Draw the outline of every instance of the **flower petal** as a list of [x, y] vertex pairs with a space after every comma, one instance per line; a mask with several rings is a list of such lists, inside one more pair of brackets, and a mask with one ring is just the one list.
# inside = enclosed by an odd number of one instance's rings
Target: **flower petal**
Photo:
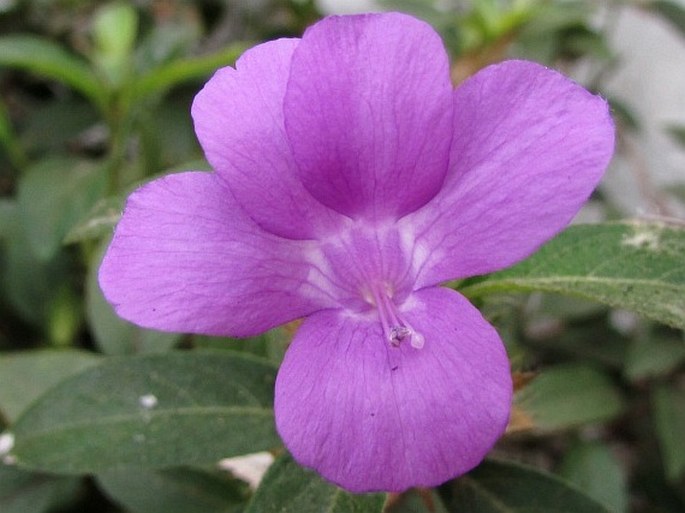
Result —
[[614, 128], [606, 102], [558, 73], [531, 62], [511, 61], [486, 68], [460, 86], [455, 93], [455, 129], [450, 170], [441, 193], [420, 211], [404, 219], [403, 224], [413, 228], [419, 244], [431, 250], [416, 287], [435, 284], [445, 280], [487, 273], [510, 265], [528, 256], [569, 223], [598, 183], [612, 155], [614, 146]]
[[297, 239], [310, 238], [333, 228], [341, 217], [317, 201], [304, 189], [297, 174], [296, 167], [285, 133], [283, 121], [283, 102], [292, 54], [299, 40], [295, 39], [282, 39], [254, 47], [243, 55], [236, 64], [236, 69], [226, 67], [218, 70], [196, 97], [192, 109], [196, 133], [209, 162], [224, 179], [243, 209], [263, 228], [275, 234]]
[[100, 269], [99, 280], [105, 295], [120, 316], [142, 326], [168, 331], [191, 332], [215, 335], [249, 336], [310, 313], [326, 304], [319, 293], [307, 283], [309, 268], [302, 256], [306, 243], [282, 239], [263, 231], [241, 210], [215, 173], [189, 172], [166, 176], [145, 185], [130, 196]]
[[354, 218], [377, 219], [396, 218], [418, 209], [438, 192], [446, 173], [452, 129], [452, 99], [447, 56], [439, 36], [426, 24], [408, 16], [394, 13], [327, 18], [308, 29], [294, 52], [284, 105], [286, 130], [298, 164], [303, 184], [317, 199], [329, 207]]
[[378, 321], [333, 310], [318, 312], [304, 322], [287, 352], [277, 378], [275, 405], [277, 427], [288, 448], [300, 463], [318, 470], [324, 477], [353, 492], [375, 491], [400, 491], [412, 486], [433, 486], [466, 472], [479, 463], [505, 429], [511, 404], [512, 386], [507, 356], [497, 333], [461, 295], [449, 289], [430, 288], [415, 292], [411, 306], [407, 304], [405, 316], [425, 338], [424, 348], [417, 350], [404, 341], [399, 348], [391, 347], [383, 337]]

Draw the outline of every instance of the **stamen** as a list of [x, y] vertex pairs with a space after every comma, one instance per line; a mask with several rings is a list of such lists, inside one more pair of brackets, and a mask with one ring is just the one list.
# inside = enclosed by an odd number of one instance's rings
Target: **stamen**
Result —
[[388, 286], [384, 292], [379, 291], [376, 286], [371, 289], [372, 304], [376, 306], [383, 331], [390, 344], [394, 347], [399, 347], [401, 342], [408, 339], [411, 346], [416, 349], [420, 349], [424, 346], [425, 338], [409, 324], [406, 320], [402, 318], [396, 306], [392, 300], [392, 291]]

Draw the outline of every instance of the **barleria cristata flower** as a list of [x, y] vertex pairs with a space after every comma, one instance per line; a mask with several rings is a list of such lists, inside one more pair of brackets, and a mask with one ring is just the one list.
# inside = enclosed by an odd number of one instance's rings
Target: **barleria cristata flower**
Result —
[[325, 18], [299, 38], [264, 43], [245, 53], [235, 67], [220, 69], [195, 98], [192, 112], [198, 137], [214, 171], [173, 174], [149, 183], [131, 194], [99, 273], [102, 289], [122, 317], [152, 329], [248, 337], [304, 316], [279, 372], [275, 393], [276, 427], [296, 460], [350, 491], [398, 491], [417, 485], [431, 487], [477, 466], [506, 428], [513, 393], [508, 360], [498, 333], [460, 293], [439, 285], [445, 281], [489, 273], [522, 260], [567, 225], [599, 181], [613, 151], [614, 131], [606, 103], [556, 72], [530, 62], [511, 61], [488, 67], [455, 89], [450, 84], [448, 58], [439, 37], [428, 25], [408, 16], [393, 13]]

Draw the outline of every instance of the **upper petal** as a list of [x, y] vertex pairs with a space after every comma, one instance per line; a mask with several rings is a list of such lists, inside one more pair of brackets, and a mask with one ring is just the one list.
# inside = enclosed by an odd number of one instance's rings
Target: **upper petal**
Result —
[[614, 149], [614, 128], [606, 102], [560, 74], [534, 63], [522, 61], [509, 61], [483, 69], [455, 91], [455, 129], [449, 173], [441, 193], [421, 210], [401, 221], [414, 231], [418, 244], [431, 250], [416, 286], [425, 286], [446, 280], [493, 272], [525, 258], [569, 223], [596, 186], [609, 162]]
[[327, 18], [308, 29], [294, 52], [284, 105], [286, 129], [304, 186], [322, 203], [348, 216], [369, 219], [395, 218], [413, 211], [433, 197], [442, 185], [447, 166], [452, 130], [452, 104], [447, 55], [439, 37], [430, 26], [406, 15], [388, 13]]
[[311, 268], [302, 257], [307, 243], [282, 239], [263, 231], [242, 211], [215, 173], [189, 172], [166, 176], [142, 187], [131, 195], [99, 271], [99, 281], [105, 295], [120, 316], [142, 326], [168, 331], [191, 332], [215, 335], [247, 336], [256, 334], [288, 321], [308, 314], [326, 304], [321, 294], [306, 281]]
[[340, 221], [339, 216], [313, 198], [302, 185], [297, 174], [293, 156], [285, 135], [283, 116], [283, 101], [293, 51], [298, 43], [298, 39], [282, 39], [256, 46], [245, 53], [236, 64], [236, 69], [229, 67], [219, 69], [195, 98], [192, 109], [196, 133], [209, 162], [225, 180], [243, 209], [263, 228], [276, 234], [297, 239], [310, 238], [329, 231]]
[[428, 288], [415, 293], [410, 303], [405, 303], [403, 315], [425, 338], [424, 348], [415, 349], [405, 342], [393, 348], [384, 337], [376, 316], [352, 316], [343, 311], [329, 310], [316, 313], [304, 322], [287, 352], [276, 381], [275, 407], [277, 427], [288, 448], [301, 464], [315, 468], [326, 478], [353, 492], [375, 491], [401, 491], [413, 486], [433, 486], [466, 472], [479, 463], [505, 429], [509, 414], [512, 390], [508, 359], [497, 333], [463, 297], [450, 289]]

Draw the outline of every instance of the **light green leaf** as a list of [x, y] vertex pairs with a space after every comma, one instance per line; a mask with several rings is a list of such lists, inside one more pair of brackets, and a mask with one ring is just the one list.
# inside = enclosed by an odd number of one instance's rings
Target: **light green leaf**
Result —
[[98, 279], [98, 270], [105, 251], [109, 243], [109, 239], [104, 239], [99, 249], [94, 255], [86, 280], [86, 316], [96, 343], [99, 349], [103, 352], [110, 355], [121, 355], [139, 353], [165, 352], [178, 344], [182, 337], [182, 334], [164, 332], [141, 328], [119, 317], [105, 298], [99, 286]]
[[674, 481], [678, 480], [685, 472], [685, 389], [663, 385], [655, 390], [653, 396], [654, 419], [658, 439], [660, 444], [662, 457], [668, 478]]
[[30, 247], [38, 259], [46, 261], [53, 257], [61, 246], [64, 237], [76, 222], [88, 212], [103, 194], [107, 185], [107, 177], [103, 169], [87, 161], [71, 159], [53, 158], [38, 163], [23, 174], [18, 186], [18, 206], [20, 218]]
[[41, 350], [0, 354], [0, 410], [5, 418], [11, 422], [18, 418], [21, 413], [36, 399], [58, 383], [63, 380], [99, 363], [101, 359], [94, 354], [83, 351], [66, 350]]
[[107, 92], [96, 76], [83, 60], [65, 50], [50, 40], [30, 35], [13, 35], [0, 38], [0, 66], [8, 66], [20, 68], [65, 83], [81, 93], [102, 109], [107, 103]]
[[61, 477], [24, 471], [20, 469], [0, 464], [0, 512], [5, 513], [45, 513], [56, 510], [71, 501], [81, 486], [80, 479], [71, 477]]
[[254, 496], [246, 509], [246, 513], [378, 513], [382, 511], [385, 500], [384, 494], [353, 495], [325, 481], [311, 470], [307, 470], [298, 465], [290, 456], [286, 455], [278, 459], [268, 470]]
[[91, 57], [104, 73], [110, 83], [117, 87], [121, 85], [129, 78], [132, 68], [132, 51], [136, 40], [138, 25], [138, 16], [134, 6], [124, 2], [113, 2], [103, 6], [95, 13], [92, 32], [95, 44], [95, 48]]
[[170, 88], [183, 82], [207, 78], [218, 68], [234, 64], [236, 60], [249, 45], [245, 43], [236, 43], [213, 54], [176, 60], [159, 66], [139, 77], [134, 87], [134, 98], [141, 99], [151, 94], [161, 94]]
[[241, 512], [249, 495], [247, 485], [233, 478], [225, 472], [185, 468], [162, 470], [158, 471], [130, 468], [98, 475], [97, 480], [100, 487], [115, 501], [122, 505], [131, 513], [235, 513]]
[[560, 475], [586, 493], [613, 513], [623, 513], [627, 511], [628, 503], [628, 497], [626, 481], [622, 467], [608, 447], [599, 442], [580, 442], [572, 446], [565, 456], [559, 471]]
[[62, 383], [45, 394], [22, 415], [12, 429], [15, 436], [13, 454], [19, 465], [59, 473], [98, 473], [127, 467], [160, 468], [190, 464], [214, 463], [222, 458], [273, 448], [280, 444], [273, 422], [273, 390], [276, 368], [263, 360], [227, 352], [197, 352], [193, 351], [113, 358]]
[[453, 497], [450, 510], [463, 513], [609, 513], [607, 509], [558, 477], [532, 468], [508, 462], [486, 461], [474, 470], [456, 481], [453, 488]]
[[580, 364], [568, 364], [547, 369], [519, 392], [516, 396], [516, 404], [534, 423], [535, 427], [545, 430], [553, 430], [569, 428], [589, 423], [608, 421], [623, 411], [624, 402], [620, 392], [607, 375], [593, 368]]
[[511, 268], [488, 276], [481, 281], [464, 286], [461, 291], [472, 299], [498, 292], [515, 292], [544, 291], [572, 295], [631, 310], [650, 318], [677, 328], [685, 328], [685, 226], [648, 221], [635, 220], [617, 223], [573, 226], [551, 241], [530, 258]]

